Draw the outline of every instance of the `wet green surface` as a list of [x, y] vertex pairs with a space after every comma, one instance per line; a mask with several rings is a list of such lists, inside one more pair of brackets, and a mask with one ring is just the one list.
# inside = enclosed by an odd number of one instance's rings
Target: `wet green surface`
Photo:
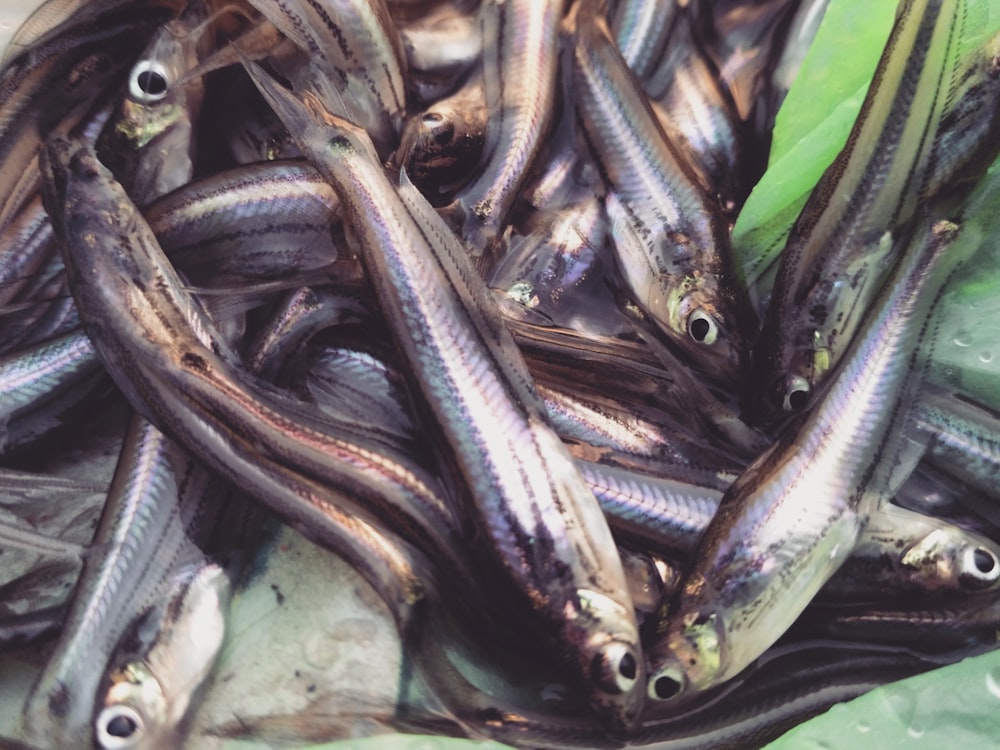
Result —
[[835, 706], [828, 712], [794, 729], [767, 746], [767, 750], [860, 750], [864, 748], [877, 748], [881, 750], [929, 748], [994, 748], [1000, 745], [1000, 653], [993, 652], [877, 689], [848, 703]]

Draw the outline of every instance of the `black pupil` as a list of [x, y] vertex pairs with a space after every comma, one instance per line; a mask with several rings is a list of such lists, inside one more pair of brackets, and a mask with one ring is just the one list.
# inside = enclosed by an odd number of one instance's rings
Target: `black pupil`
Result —
[[130, 717], [123, 715], [118, 715], [109, 721], [106, 728], [107, 734], [114, 737], [127, 738], [134, 734], [137, 728], [136, 722]]
[[654, 689], [657, 697], [664, 701], [677, 695], [680, 689], [680, 683], [672, 678], [665, 676], [661, 676], [654, 681]]
[[167, 82], [164, 76], [158, 72], [146, 70], [139, 73], [137, 77], [137, 82], [139, 89], [150, 96], [159, 96], [165, 93], [167, 88]]
[[803, 389], [797, 389], [788, 394], [788, 402], [791, 409], [796, 410], [803, 408], [806, 404], [808, 397], [808, 392]]
[[619, 663], [619, 673], [624, 677], [628, 679], [633, 679], [636, 677], [637, 667], [634, 657], [630, 654], [626, 653]]
[[698, 341], [703, 341], [708, 334], [710, 329], [709, 321], [703, 318], [694, 319], [690, 324], [690, 332], [693, 338]]
[[994, 569], [995, 561], [992, 555], [987, 551], [977, 547], [973, 554], [973, 560], [976, 567], [981, 573], [989, 573]]

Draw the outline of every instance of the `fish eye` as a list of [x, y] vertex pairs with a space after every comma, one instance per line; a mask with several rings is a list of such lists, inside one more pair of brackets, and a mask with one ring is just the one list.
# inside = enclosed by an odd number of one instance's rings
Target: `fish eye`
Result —
[[162, 64], [154, 60], [141, 60], [133, 67], [129, 80], [129, 96], [134, 100], [144, 104], [154, 103], [165, 98], [167, 94], [168, 84], [168, 73]]
[[1000, 577], [1000, 562], [991, 551], [980, 547], [966, 549], [962, 561], [962, 573], [960, 577], [961, 583], [969, 588], [980, 589], [995, 583]]
[[678, 696], [683, 692], [684, 684], [683, 677], [678, 670], [672, 667], [664, 667], [650, 677], [647, 692], [650, 699], [658, 701], [668, 701]]
[[143, 729], [143, 721], [141, 716], [131, 707], [124, 705], [113, 705], [102, 710], [96, 721], [96, 738], [98, 746], [104, 750], [127, 750], [136, 746], [142, 737]]
[[638, 676], [638, 662], [633, 652], [628, 646], [618, 643], [612, 643], [597, 653], [592, 661], [591, 670], [593, 679], [602, 690], [610, 694], [618, 694], [625, 693], [631, 690], [635, 684]]
[[783, 397], [782, 408], [787, 412], [792, 412], [801, 410], [806, 406], [811, 392], [811, 387], [809, 383], [805, 378], [796, 375], [789, 378], [787, 382]]
[[692, 312], [688, 319], [687, 327], [688, 333], [693, 340], [701, 344], [710, 345], [714, 344], [718, 337], [718, 326], [713, 317], [703, 310], [699, 308]]

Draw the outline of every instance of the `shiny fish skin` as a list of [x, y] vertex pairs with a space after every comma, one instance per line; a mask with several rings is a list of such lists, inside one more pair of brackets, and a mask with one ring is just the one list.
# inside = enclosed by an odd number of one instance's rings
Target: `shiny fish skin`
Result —
[[764, 164], [750, 163], [752, 152], [747, 147], [744, 131], [732, 102], [726, 94], [709, 62], [702, 54], [695, 43], [689, 19], [685, 13], [677, 22], [670, 40], [668, 52], [660, 62], [655, 75], [643, 86], [652, 98], [651, 105], [664, 132], [675, 142], [687, 165], [697, 177], [704, 192], [715, 200], [730, 223], [734, 220]]
[[878, 290], [908, 238], [932, 151], [933, 135], [947, 103], [950, 82], [946, 75], [964, 18], [958, 0], [908, 0], [900, 5], [894, 26], [847, 144], [818, 182], [793, 227], [784, 248], [758, 343], [754, 351], [754, 382], [761, 384], [751, 395], [748, 410], [754, 423], [770, 427], [803, 409], [844, 353], [861, 321], [862, 314]]
[[443, 3], [410, 22], [395, 15], [408, 63], [409, 89], [417, 101], [428, 104], [447, 96], [482, 58], [484, 39], [479, 27], [478, 15], [455, 3]]
[[193, 173], [195, 154], [194, 126], [198, 119], [204, 94], [204, 81], [199, 77], [180, 83], [181, 79], [197, 65], [213, 41], [205, 29], [206, 11], [200, 0], [192, 0], [180, 17], [162, 26], [153, 36], [130, 70], [121, 103], [111, 115], [98, 140], [96, 148], [99, 157], [140, 206], [189, 182]]
[[558, 57], [558, 27], [567, 0], [486, 0], [480, 10], [484, 40], [498, 39], [499, 43], [484, 47], [482, 67], [486, 101], [494, 112], [488, 123], [480, 173], [473, 183], [462, 190], [451, 207], [470, 255], [481, 271], [487, 270], [497, 259], [494, 243], [503, 230], [509, 211], [550, 127], [556, 92]]
[[[391, 588], [384, 580], [391, 573], [365, 561], [363, 546], [380, 545], [385, 534], [375, 534], [366, 518], [377, 516], [391, 528], [402, 529], [432, 556], [453, 557], [461, 545], [452, 535], [450, 510], [442, 504], [436, 482], [402, 456], [387, 456], [388, 447], [339, 423], [331, 436], [328, 420], [306, 414], [300, 402], [284, 397], [232, 369], [235, 357], [219, 339], [210, 335], [212, 327], [163, 259], [150, 230], [88, 148], [57, 140], [50, 145], [53, 194], [47, 197], [64, 240], [72, 281], [79, 265], [93, 281], [72, 284], [96, 348], [134, 407], [179, 442], [192, 447], [216, 471], [296, 525], [307, 535], [347, 556], [381, 591]], [[461, 563], [450, 562], [454, 570], [465, 570]], [[238, 425], [238, 436], [224, 425]]]
[[664, 701], [686, 690], [701, 691], [737, 674], [781, 635], [848, 555], [886, 486], [899, 441], [898, 427], [905, 399], [921, 376], [910, 372], [925, 320], [946, 277], [963, 259], [954, 253], [957, 226], [925, 220], [897, 269], [820, 403], [793, 429], [786, 430], [774, 447], [763, 454], [728, 488], [691, 571], [653, 650], [649, 697]]
[[7, 355], [0, 360], [0, 388], [4, 394], [3, 406], [0, 410], [0, 455], [18, 447], [19, 441], [13, 438], [8, 429], [20, 420], [31, 419], [32, 414], [44, 408], [46, 404], [74, 390], [83, 388], [92, 378], [100, 373], [100, 364], [86, 335], [80, 330], [33, 347], [29, 350]]
[[1000, 415], [986, 407], [960, 395], [950, 395], [931, 390], [922, 396], [913, 409], [912, 421], [924, 440], [928, 440], [927, 459], [940, 470], [962, 481], [991, 498], [996, 498], [1000, 492]]
[[581, 472], [609, 519], [609, 523], [616, 532], [654, 544], [656, 553], [688, 557], [693, 555], [701, 537], [717, 510], [723, 490], [708, 486], [699, 486], [663, 477], [647, 477], [636, 473], [597, 464], [578, 462]]
[[34, 686], [23, 713], [25, 737], [45, 745], [82, 746], [89, 742], [91, 715], [103, 669], [130, 623], [165, 594], [170, 575], [177, 565], [202, 555], [188, 538], [186, 528], [192, 518], [182, 519], [181, 498], [187, 495], [186, 502], [196, 504], [211, 482], [192, 457], [143, 419], [135, 415], [125, 435], [119, 465], [94, 542], [99, 551], [86, 561], [66, 619], [65, 634]]
[[573, 83], [581, 126], [605, 179], [608, 195], [606, 199], [618, 265], [629, 292], [658, 327], [707, 377], [731, 385], [740, 382], [754, 320], [745, 296], [732, 275], [733, 261], [724, 219], [702, 190], [659, 125], [639, 85], [619, 55], [600, 11], [600, 1], [577, 5], [573, 62]]
[[611, 25], [615, 40], [623, 59], [641, 83], [651, 75], [662, 55], [678, 18], [684, 11], [686, 3], [673, 0], [662, 2], [650, 2], [646, 0], [623, 0], [616, 5]]
[[995, 647], [997, 630], [1000, 626], [1000, 607], [995, 596], [984, 595], [951, 602], [943, 602], [932, 607], [906, 606], [888, 607], [881, 603], [837, 608], [817, 607], [803, 618], [801, 629], [816, 636], [863, 640], [873, 643], [889, 643], [934, 653], [958, 650], [962, 653], [981, 651]]
[[165, 252], [190, 276], [200, 280], [207, 274], [228, 275], [259, 279], [275, 278], [292, 270], [311, 271], [325, 267], [337, 260], [339, 253], [330, 236], [330, 224], [339, 219], [339, 201], [329, 184], [311, 167], [295, 161], [275, 161], [235, 168], [191, 183], [161, 198], [144, 210], [144, 214]]
[[406, 108], [405, 71], [406, 60], [401, 40], [383, 0], [250, 0], [250, 4], [273, 23], [308, 56], [304, 68], [286, 72], [289, 76], [320, 88], [318, 92], [326, 105], [344, 115], [370, 132], [383, 158], [395, 148]]
[[365, 133], [324, 112], [314, 97], [306, 97], [306, 107], [270, 81], [260, 79], [258, 84], [317, 166], [336, 187], [343, 203], [345, 220], [364, 250], [360, 254], [386, 317], [396, 323], [395, 341], [438, 424], [471, 494], [468, 512], [488, 534], [491, 557], [530, 602], [547, 630], [557, 634], [567, 662], [586, 682], [594, 707], [610, 725], [623, 729], [633, 723], [641, 706], [641, 659], [637, 628], [613, 542], [600, 510], [547, 421], [516, 346], [455, 236], [410, 183], [394, 186], [382, 170]]
[[143, 613], [141, 629], [147, 632], [138, 638], [140, 648], [124, 647], [114, 656], [104, 681], [106, 688], [96, 703], [96, 714], [90, 727], [96, 750], [119, 750], [124, 740], [137, 750], [154, 750], [177, 747], [182, 737], [182, 722], [192, 702], [214, 665], [223, 644], [232, 586], [229, 576], [217, 564], [199, 561], [175, 577], [167, 594], [149, 613]]
[[17, 215], [4, 229], [0, 235], [0, 309], [17, 299], [19, 292], [27, 285], [34, 274], [41, 272], [52, 251], [58, 252], [47, 216], [42, 206], [40, 196], [36, 196], [18, 211]]

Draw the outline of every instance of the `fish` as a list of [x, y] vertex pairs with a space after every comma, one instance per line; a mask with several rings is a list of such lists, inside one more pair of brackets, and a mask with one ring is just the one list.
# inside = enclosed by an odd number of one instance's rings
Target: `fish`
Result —
[[728, 91], [741, 121], [752, 120], [754, 107], [767, 84], [769, 74], [775, 63], [776, 52], [783, 48], [782, 41], [800, 2], [793, 0], [760, 0], [749, 5], [733, 1], [713, 2], [694, 0], [689, 9], [697, 34], [697, 39], [718, 72], [718, 78]]
[[158, 29], [129, 71], [124, 94], [97, 141], [97, 154], [140, 206], [189, 182], [194, 171], [195, 143], [193, 128], [198, 119], [204, 92], [204, 79], [195, 78], [181, 84], [180, 79], [197, 65], [212, 42], [207, 12], [202, 2], [191, 1], [181, 15]]
[[442, 3], [410, 21], [393, 12], [393, 18], [397, 22], [407, 60], [407, 87], [417, 103], [429, 104], [438, 101], [453, 93], [481, 60], [485, 40], [480, 31], [478, 15], [459, 3]]
[[90, 740], [92, 715], [102, 673], [116, 646], [136, 617], [167, 595], [178, 567], [204, 558], [187, 533], [207, 492], [215, 490], [208, 474], [187, 451], [174, 444], [142, 417], [133, 416], [123, 440], [123, 448], [95, 540], [96, 552], [85, 560], [66, 618], [65, 630], [44, 669], [35, 681], [24, 708], [22, 726], [26, 738], [44, 745], [86, 745]]
[[700, 692], [738, 674], [789, 628], [795, 618], [847, 558], [867, 520], [884, 495], [893, 491], [889, 484], [900, 441], [899, 425], [922, 371], [913, 355], [924, 333], [924, 321], [933, 308], [942, 285], [971, 251], [961, 245], [961, 229], [951, 222], [924, 217], [918, 232], [840, 367], [820, 403], [742, 473], [724, 495], [690, 571], [652, 647], [648, 697], [654, 701], [669, 701], [686, 692]]
[[[39, 436], [46, 434], [40, 414], [62, 398], [75, 399], [74, 404], [93, 390], [89, 385], [95, 377], [102, 377], [101, 366], [86, 335], [78, 330], [0, 358], [0, 380], [5, 395], [3, 408], [0, 412], [0, 454], [10, 453]], [[39, 424], [31, 425], [33, 420], [39, 420]]]
[[101, 750], [117, 750], [124, 745], [136, 748], [175, 748], [184, 736], [184, 720], [196, 696], [209, 674], [222, 648], [232, 584], [224, 570], [214, 563], [203, 563], [190, 566], [175, 577], [165, 597], [133, 622], [134, 634], [122, 640], [103, 679], [104, 685], [96, 702], [96, 711], [88, 725], [95, 747]]
[[966, 19], [957, 2], [937, 0], [910, 0], [900, 5], [894, 25], [858, 117], [845, 146], [817, 184], [793, 226], [784, 248], [753, 359], [753, 382], [759, 384], [747, 393], [747, 417], [754, 423], [772, 429], [807, 407], [850, 343], [869, 304], [908, 241], [929, 165], [936, 129], [946, 109], [950, 79], [947, 72], [953, 64]]
[[489, 565], [521, 592], [523, 605], [555, 638], [567, 664], [585, 684], [595, 711], [611, 725], [623, 729], [634, 723], [641, 705], [640, 679], [642, 662], [637, 629], [624, 578], [608, 527], [593, 497], [548, 421], [513, 339], [457, 237], [414, 186], [402, 177], [398, 187], [387, 178], [367, 133], [326, 111], [317, 99], [306, 92], [301, 101], [256, 70], [254, 80], [314, 164], [338, 190], [345, 222], [359, 246], [359, 254], [385, 316], [395, 323], [394, 338], [401, 357], [440, 430], [442, 443], [456, 464], [469, 493], [464, 512], [474, 520], [491, 555]]
[[565, 4], [565, 0], [487, 0], [479, 10], [484, 44], [482, 70], [486, 102], [493, 115], [488, 119], [482, 158], [475, 179], [460, 192], [446, 211], [459, 231], [470, 255], [482, 273], [497, 261], [498, 250], [495, 244], [503, 232], [509, 212], [551, 126], [553, 105], [556, 99], [559, 25]]
[[645, 82], [653, 72], [657, 63], [661, 59], [679, 16], [685, 13], [685, 3], [672, 0], [662, 3], [651, 3], [644, 0], [626, 0], [616, 5], [611, 25], [615, 41], [625, 62], [640, 82]]
[[[386, 591], [396, 579], [411, 587], [413, 577], [402, 574], [382, 583], [395, 573], [366, 561], [364, 547], [382, 545], [389, 531], [376, 533], [372, 523], [376, 517], [432, 557], [455, 558], [463, 547], [437, 481], [378, 437], [364, 434], [352, 424], [305, 409], [303, 403], [243, 374], [235, 363], [240, 361], [168, 265], [147, 224], [89, 146], [58, 137], [49, 144], [47, 203], [62, 242], [73, 291], [94, 346], [133, 407], [169, 436], [188, 446], [198, 446], [199, 457], [216, 471], [321, 544], [338, 551]], [[218, 425], [229, 424], [225, 439], [219, 439]], [[453, 559], [451, 569], [463, 572], [467, 566]], [[399, 596], [419, 600], [413, 593]]]
[[276, 160], [272, 162], [238, 167], [193, 181], [155, 201], [144, 209], [143, 213], [163, 249], [177, 266], [195, 283], [208, 283], [213, 279], [227, 278], [272, 280], [298, 272], [312, 272], [329, 267], [344, 253], [333, 240], [330, 226], [339, 222], [339, 201], [332, 189], [313, 168], [296, 161]]
[[733, 260], [725, 220], [697, 182], [672, 142], [664, 134], [639, 85], [617, 51], [598, 2], [578, 3], [572, 61], [577, 116], [607, 186], [606, 203], [618, 269], [626, 290], [657, 327], [705, 377], [730, 386], [741, 382], [751, 334], [756, 323], [744, 291], [733, 277]]
[[748, 146], [744, 128], [739, 120], [738, 113], [711, 65], [696, 43], [689, 14], [684, 13], [675, 21], [666, 53], [651, 77], [642, 85], [650, 97], [650, 103], [664, 132], [675, 144], [706, 194], [716, 202], [728, 222], [733, 223], [751, 187], [762, 174], [764, 165]]
[[950, 394], [938, 388], [928, 388], [912, 410], [911, 421], [919, 441], [927, 445], [926, 460], [943, 472], [961, 481], [978, 492], [992, 498], [997, 496], [997, 479], [1000, 475], [1000, 419], [995, 411], [961, 394]]
[[287, 36], [308, 57], [289, 61], [287, 66], [278, 65], [286, 77], [298, 81], [298, 87], [316, 89], [330, 108], [341, 111], [369, 132], [384, 158], [396, 148], [406, 108], [406, 58], [399, 33], [383, 0], [285, 0], [279, 4], [268, 0], [250, 0], [250, 4]]
[[426, 109], [409, 116], [403, 126], [399, 147], [395, 153], [394, 160], [416, 187], [436, 205], [448, 202], [457, 190], [472, 177], [467, 166], [480, 158], [485, 142], [490, 114], [481, 77], [472, 77], [460, 88], [449, 96], [436, 101]]

